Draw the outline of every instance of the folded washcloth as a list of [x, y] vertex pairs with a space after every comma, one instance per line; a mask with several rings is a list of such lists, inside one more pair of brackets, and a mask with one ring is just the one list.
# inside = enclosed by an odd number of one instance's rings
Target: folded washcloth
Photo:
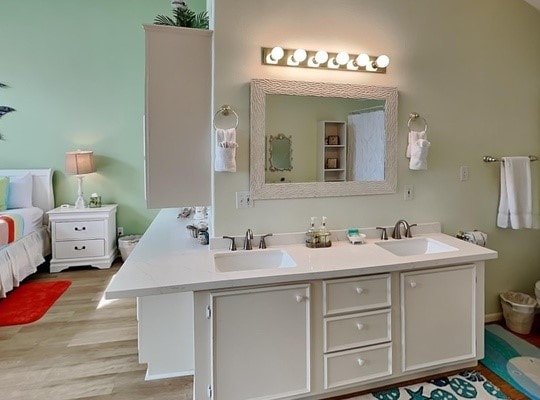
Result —
[[425, 130], [423, 131], [414, 131], [410, 130], [408, 134], [408, 144], [406, 150], [406, 156], [407, 158], [411, 158], [411, 148], [412, 146], [417, 140], [422, 139], [427, 139], [427, 134]]
[[411, 144], [411, 151], [409, 165], [410, 170], [427, 170], [427, 162], [428, 150], [431, 144], [428, 140], [424, 139], [419, 139]]
[[532, 228], [532, 190], [530, 164], [530, 158], [526, 157], [503, 157], [501, 163], [500, 180], [500, 199], [497, 218], [497, 226], [503, 228], [521, 229], [522, 228]]
[[236, 172], [236, 149], [238, 146], [236, 142], [236, 129], [234, 128], [225, 129], [217, 128], [216, 131], [216, 141], [214, 165], [215, 172]]

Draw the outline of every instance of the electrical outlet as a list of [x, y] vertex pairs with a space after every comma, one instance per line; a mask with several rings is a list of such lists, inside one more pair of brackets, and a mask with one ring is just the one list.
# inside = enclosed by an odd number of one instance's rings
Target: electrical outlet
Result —
[[408, 201], [414, 199], [414, 186], [412, 185], [405, 185], [404, 188], [404, 200]]
[[117, 227], [117, 236], [119, 237], [124, 235], [124, 228], [122, 227]]
[[469, 178], [469, 167], [467, 166], [461, 166], [460, 169], [460, 181], [467, 181]]
[[238, 191], [240, 192], [236, 192], [236, 208], [239, 209], [248, 208], [252, 207], [252, 202], [251, 195], [249, 191]]

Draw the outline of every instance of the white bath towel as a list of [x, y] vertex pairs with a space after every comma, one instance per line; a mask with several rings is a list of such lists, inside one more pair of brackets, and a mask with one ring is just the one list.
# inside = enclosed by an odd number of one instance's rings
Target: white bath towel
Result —
[[406, 150], [406, 156], [407, 158], [411, 158], [411, 149], [413, 144], [417, 142], [417, 140], [422, 139], [426, 139], [427, 141], [427, 134], [425, 130], [423, 131], [415, 131], [411, 130], [408, 134], [408, 144]]
[[236, 129], [232, 128], [226, 129], [216, 128], [216, 141], [214, 167], [215, 171], [220, 172], [236, 172], [236, 149], [238, 146], [236, 142]]
[[503, 228], [521, 229], [524, 228], [532, 228], [532, 196], [530, 162], [529, 157], [503, 157], [501, 163], [500, 180], [500, 199], [497, 218], [497, 226]]
[[428, 151], [431, 144], [428, 140], [424, 139], [419, 139], [411, 145], [411, 155], [409, 163], [409, 168], [412, 170], [427, 170], [427, 161]]

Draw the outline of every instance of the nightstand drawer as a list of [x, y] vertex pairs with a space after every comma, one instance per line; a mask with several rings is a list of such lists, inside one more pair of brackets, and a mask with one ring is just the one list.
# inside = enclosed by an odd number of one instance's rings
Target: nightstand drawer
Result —
[[54, 225], [56, 240], [61, 240], [101, 238], [105, 237], [104, 225], [103, 221], [79, 221], [77, 222], [56, 222]]
[[328, 315], [342, 313], [387, 307], [391, 306], [390, 281], [390, 275], [384, 274], [375, 276], [333, 280], [323, 282], [324, 310], [324, 315]]
[[392, 369], [391, 344], [383, 344], [359, 350], [353, 350], [326, 355], [324, 357], [324, 383], [325, 389], [333, 388], [352, 384], [391, 375]]
[[358, 314], [327, 318], [324, 321], [324, 352], [330, 352], [364, 346], [387, 342], [391, 341], [391, 323], [390, 310], [385, 310]]
[[98, 239], [96, 240], [87, 240], [73, 241], [57, 242], [54, 244], [55, 248], [55, 258], [60, 259], [87, 258], [85, 257], [100, 257], [105, 255], [105, 241]]

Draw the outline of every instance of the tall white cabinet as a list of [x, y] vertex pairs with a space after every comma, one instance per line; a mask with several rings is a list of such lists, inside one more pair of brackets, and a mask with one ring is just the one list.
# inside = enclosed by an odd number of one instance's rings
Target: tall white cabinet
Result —
[[342, 182], [346, 181], [347, 155], [347, 123], [343, 121], [319, 121], [318, 126], [318, 182]]
[[213, 32], [208, 30], [152, 25], [144, 25], [146, 46], [146, 92], [145, 115], [145, 193], [148, 208], [162, 208], [189, 205], [211, 205], [211, 126], [212, 42]]

